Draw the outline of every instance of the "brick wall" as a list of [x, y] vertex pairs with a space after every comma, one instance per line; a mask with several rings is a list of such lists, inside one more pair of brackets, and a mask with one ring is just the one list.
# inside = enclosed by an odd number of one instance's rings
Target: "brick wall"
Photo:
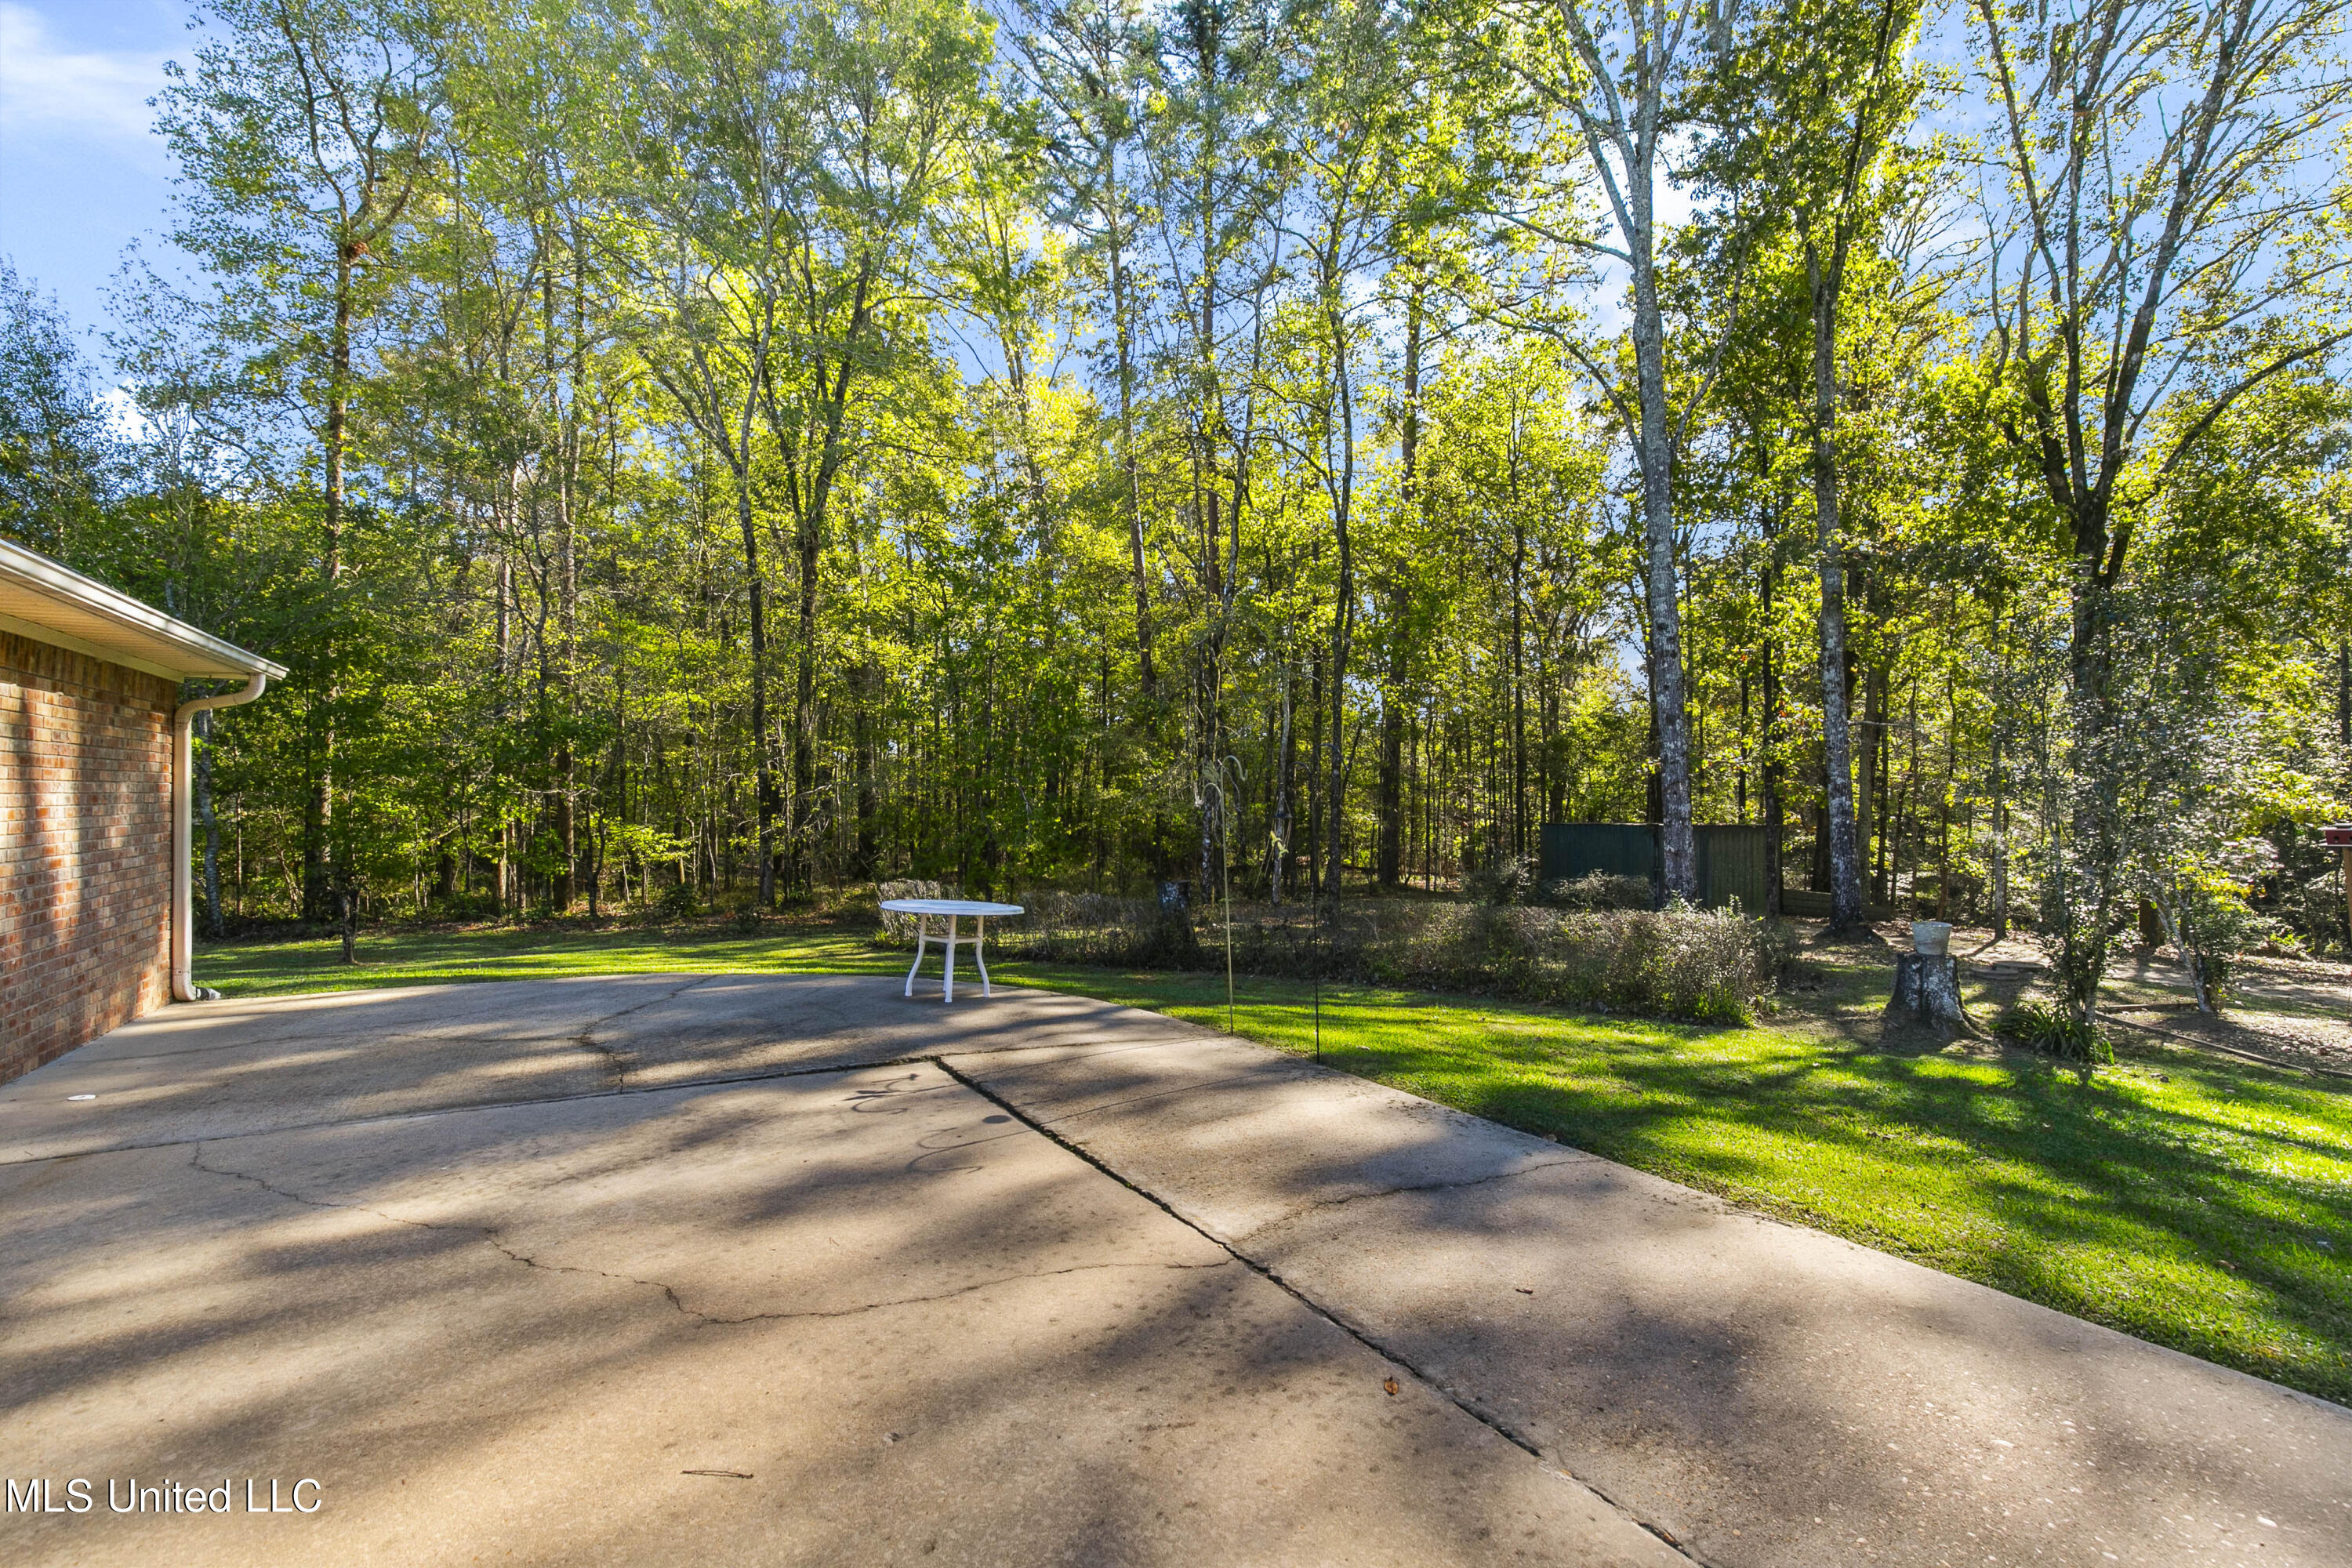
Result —
[[0, 1082], [5, 1082], [166, 1002], [168, 994], [171, 835], [169, 714], [177, 699], [177, 683], [0, 631]]

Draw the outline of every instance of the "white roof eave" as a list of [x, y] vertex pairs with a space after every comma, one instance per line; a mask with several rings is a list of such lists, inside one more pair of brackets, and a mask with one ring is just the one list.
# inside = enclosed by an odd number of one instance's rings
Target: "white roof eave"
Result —
[[21, 546], [0, 539], [0, 629], [171, 679], [213, 677], [286, 676], [286, 668], [211, 635]]

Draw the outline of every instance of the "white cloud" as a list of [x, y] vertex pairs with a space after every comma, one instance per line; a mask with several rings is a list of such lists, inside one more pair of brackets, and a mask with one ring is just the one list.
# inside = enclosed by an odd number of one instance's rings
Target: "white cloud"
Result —
[[138, 442], [146, 438], [151, 431], [151, 423], [139, 403], [134, 390], [129, 385], [120, 384], [104, 390], [100, 395], [110, 431], [118, 441]]
[[0, 136], [50, 138], [95, 135], [150, 144], [152, 112], [144, 100], [162, 88], [163, 55], [131, 52], [85, 52], [63, 47], [39, 13], [25, 5], [0, 3]]

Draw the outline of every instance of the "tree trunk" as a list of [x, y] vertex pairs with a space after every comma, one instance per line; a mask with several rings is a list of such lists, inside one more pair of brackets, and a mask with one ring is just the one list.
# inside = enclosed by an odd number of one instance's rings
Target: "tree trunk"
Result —
[[1886, 902], [1883, 874], [1885, 862], [1885, 847], [1891, 822], [1886, 801], [1891, 777], [1885, 704], [1885, 673], [1873, 668], [1863, 675], [1864, 691], [1863, 751], [1864, 763], [1860, 792], [1862, 811], [1858, 813], [1857, 847], [1861, 857], [1866, 901]]
[[1134, 600], [1139, 688], [1147, 703], [1155, 695], [1156, 680], [1152, 653], [1152, 635], [1139, 472], [1134, 447], [1132, 325], [1126, 272], [1114, 226], [1110, 265], [1118, 366], [1120, 457], [1126, 489], [1125, 498]]
[[[1389, 652], [1387, 678], [1381, 698], [1379, 819], [1376, 878], [1381, 891], [1393, 892], [1400, 884], [1404, 831], [1402, 755], [1405, 722], [1402, 691], [1410, 665], [1405, 629], [1408, 608], [1405, 571], [1399, 564], [1389, 595]], [[1400, 437], [1400, 513], [1409, 525], [1416, 520], [1420, 424], [1420, 388], [1425, 269], [1416, 261], [1408, 298], [1402, 372], [1404, 403]]]
[[751, 729], [756, 767], [757, 843], [760, 869], [758, 898], [762, 911], [775, 907], [775, 853], [773, 826], [777, 805], [777, 792], [767, 728], [767, 646], [764, 583], [761, 571], [748, 464], [735, 471], [739, 522], [749, 580], [748, 605], [751, 668]]
[[1346, 769], [1344, 733], [1347, 670], [1351, 641], [1355, 588], [1350, 526], [1354, 449], [1351, 381], [1349, 374], [1344, 324], [1334, 308], [1326, 311], [1332, 340], [1334, 372], [1340, 419], [1339, 443], [1340, 467], [1334, 509], [1334, 524], [1338, 560], [1332, 657], [1328, 877], [1329, 900], [1335, 910], [1342, 892]]
[[2008, 940], [2011, 922], [2009, 876], [2010, 849], [2005, 746], [2007, 731], [2008, 665], [2006, 637], [2000, 620], [2001, 606], [1997, 601], [1992, 632], [1995, 648], [1994, 709], [1990, 735], [1991, 847], [1990, 864], [1992, 931], [1995, 941]]
[[1766, 915], [1778, 919], [1783, 912], [1783, 795], [1779, 744], [1778, 713], [1780, 696], [1777, 665], [1777, 638], [1771, 630], [1778, 568], [1776, 563], [1768, 563], [1764, 574], [1762, 596], [1765, 627], [1762, 680], [1762, 816], [1768, 830], [1766, 841]]
[[550, 395], [556, 400], [557, 453], [556, 521], [558, 619], [557, 683], [562, 696], [565, 730], [553, 763], [555, 835], [562, 864], [551, 889], [551, 902], [558, 914], [568, 913], [576, 895], [581, 857], [577, 829], [575, 760], [569, 731], [576, 700], [575, 651], [577, 593], [574, 540], [577, 426], [572, 402], [562, 397], [563, 380], [558, 374], [554, 265], [551, 255], [542, 271], [543, 350]]
[[1974, 1035], [1979, 1032], [1964, 1006], [1958, 984], [1958, 959], [1948, 954], [1930, 955], [1915, 952], [1898, 953], [1893, 990], [1884, 1011], [1888, 1021], [1900, 1019]]
[[1524, 632], [1526, 537], [1523, 515], [1515, 511], [1511, 581], [1513, 600], [1511, 624], [1513, 644], [1510, 659], [1512, 736], [1511, 740], [1513, 842], [1513, 856], [1524, 858], [1528, 850]]
[[1864, 918], [1847, 680], [1848, 654], [1836, 443], [1837, 393], [1835, 373], [1836, 267], [1825, 270], [1815, 247], [1808, 240], [1806, 251], [1811, 289], [1813, 410], [1812, 463], [1816, 510], [1818, 570], [1821, 587], [1821, 654], [1831, 903], [1830, 930], [1842, 932], [1858, 929]]
[[1664, 322], [1650, 247], [1650, 194], [1646, 178], [1635, 186], [1640, 231], [1633, 245], [1635, 303], [1633, 329], [1640, 423], [1637, 439], [1646, 555], [1644, 586], [1651, 636], [1651, 683], [1657, 737], [1661, 879], [1664, 895], [1696, 900], [1698, 895], [1692, 809], [1690, 730], [1681, 646], [1676, 550], [1672, 509], [1672, 440], [1667, 423]]
[[881, 670], [869, 660], [859, 671], [857, 700], [854, 721], [854, 742], [856, 752], [856, 872], [864, 879], [876, 878], [879, 860], [878, 825], [877, 752], [874, 737], [873, 706], [885, 688]]
[[354, 966], [357, 963], [355, 948], [358, 900], [350, 865], [345, 861], [335, 865], [335, 892], [339, 906], [341, 931], [341, 963]]
[[1305, 886], [1310, 899], [1320, 900], [1323, 884], [1321, 845], [1322, 841], [1324, 795], [1323, 751], [1327, 727], [1323, 724], [1324, 668], [1320, 657], [1311, 659], [1307, 731], [1308, 734], [1307, 820], [1307, 830], [1302, 838], [1306, 847]]
[[797, 542], [800, 571], [794, 708], [793, 829], [793, 852], [800, 867], [796, 880], [801, 891], [813, 890], [816, 881], [816, 847], [813, 825], [815, 799], [816, 707], [814, 687], [821, 540], [817, 517], [805, 521]]
[[1297, 748], [1293, 722], [1295, 667], [1286, 658], [1279, 679], [1279, 730], [1271, 816], [1272, 851], [1269, 861], [1269, 901], [1277, 908], [1282, 904], [1284, 871], [1291, 855]]
[[[357, 252], [349, 241], [338, 240], [333, 322], [329, 345], [329, 380], [323, 434], [323, 551], [321, 570], [331, 615], [343, 569], [341, 553], [352, 313], [353, 266]], [[320, 693], [312, 707], [314, 773], [305, 816], [303, 905], [306, 919], [324, 919], [331, 899], [330, 885], [337, 858], [332, 849], [334, 772], [336, 751], [334, 706], [340, 697], [336, 641], [331, 630], [321, 648]]]

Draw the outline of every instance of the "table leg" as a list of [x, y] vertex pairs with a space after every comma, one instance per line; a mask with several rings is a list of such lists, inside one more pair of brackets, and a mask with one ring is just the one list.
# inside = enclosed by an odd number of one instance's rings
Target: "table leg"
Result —
[[975, 917], [976, 932], [974, 940], [974, 958], [982, 980], [984, 998], [992, 996], [992, 991], [984, 962], [984, 943], [985, 916]]
[[947, 939], [947, 952], [945, 972], [945, 1002], [952, 1004], [953, 993], [958, 917], [951, 913], [949, 917], [950, 928]]
[[905, 996], [911, 997], [913, 982], [925, 954], [929, 916], [918, 915], [919, 943], [918, 952], [908, 973], [904, 993]]

